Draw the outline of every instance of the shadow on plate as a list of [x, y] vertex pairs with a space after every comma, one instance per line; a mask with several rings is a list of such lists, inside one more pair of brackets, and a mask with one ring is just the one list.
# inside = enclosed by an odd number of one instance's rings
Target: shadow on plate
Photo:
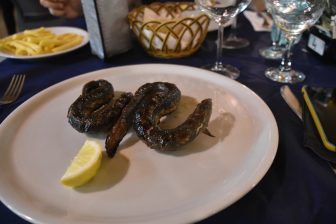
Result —
[[129, 168], [130, 164], [129, 159], [120, 153], [117, 153], [113, 159], [108, 158], [104, 152], [103, 156], [101, 166], [98, 172], [94, 178], [89, 182], [81, 187], [75, 189], [78, 191], [84, 193], [88, 193], [102, 191], [106, 190], [111, 188], [122, 180], [125, 176]]
[[230, 113], [222, 113], [222, 114], [210, 122], [208, 127], [209, 131], [216, 137], [211, 137], [203, 133], [199, 133], [201, 134], [192, 142], [187, 145], [182, 147], [176, 151], [164, 153], [166, 154], [174, 156], [185, 156], [190, 154], [197, 153], [208, 150], [218, 143], [223, 141], [229, 134], [233, 127], [235, 122], [235, 120], [234, 116]]
[[[211, 137], [205, 134], [201, 133], [199, 135], [195, 140], [188, 144], [182, 147], [175, 151], [165, 152], [158, 151], [158, 152], [169, 155], [178, 156], [185, 156], [189, 154], [201, 152], [211, 148], [211, 147], [224, 140], [225, 137], [228, 136], [235, 122], [235, 117], [231, 113], [225, 112], [220, 114], [209, 123], [208, 127], [209, 131], [216, 137]], [[178, 107], [178, 109], [168, 116], [161, 121], [160, 126], [164, 128], [173, 128], [177, 126], [183, 122], [194, 110], [199, 102], [194, 98], [187, 96], [182, 96], [180, 104]]]

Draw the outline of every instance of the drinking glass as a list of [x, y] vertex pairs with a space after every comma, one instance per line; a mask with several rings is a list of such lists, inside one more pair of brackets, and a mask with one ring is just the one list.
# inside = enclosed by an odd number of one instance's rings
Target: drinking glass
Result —
[[235, 17], [241, 12], [250, 4], [251, 0], [195, 0], [195, 2], [204, 13], [205, 13], [218, 24], [218, 35], [217, 54], [216, 61], [214, 64], [203, 66], [207, 69], [221, 74], [236, 80], [239, 76], [240, 72], [236, 67], [229, 65], [224, 65], [221, 60], [222, 60], [222, 48], [223, 42], [224, 24], [231, 19]]
[[268, 59], [272, 59], [276, 60], [277, 59], [281, 59], [283, 54], [283, 48], [280, 43], [282, 35], [281, 31], [273, 22], [271, 33], [272, 46], [263, 48], [259, 50], [260, 55], [264, 58]]
[[284, 34], [286, 38], [288, 43], [285, 50], [280, 66], [277, 68], [269, 68], [265, 71], [265, 75], [272, 80], [279, 82], [286, 83], [295, 83], [303, 81], [305, 79], [305, 75], [301, 72], [293, 70], [291, 66], [291, 50], [297, 39], [301, 36], [302, 32], [310, 27], [316, 23], [322, 14], [325, 6], [325, 0], [265, 0], [267, 9], [271, 12], [274, 21], [277, 26], [281, 29]]
[[226, 39], [224, 39], [223, 43], [222, 48], [229, 49], [238, 49], [246, 47], [250, 44], [249, 40], [245, 38], [239, 37], [237, 35], [237, 17], [234, 18], [232, 22], [230, 33]]

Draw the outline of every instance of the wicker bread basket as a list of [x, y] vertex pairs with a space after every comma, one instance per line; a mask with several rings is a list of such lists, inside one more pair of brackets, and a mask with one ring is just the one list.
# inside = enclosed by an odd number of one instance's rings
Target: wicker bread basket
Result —
[[[129, 12], [128, 18], [131, 28], [137, 37], [146, 52], [152, 56], [160, 58], [177, 58], [189, 56], [198, 50], [205, 38], [208, 30], [208, 26], [210, 21], [209, 17], [199, 12], [195, 15], [188, 14], [188, 12], [195, 12], [195, 3], [185, 2], [180, 2], [178, 3], [154, 3], [136, 8]], [[148, 19], [146, 15], [148, 11], [155, 16]], [[163, 14], [165, 19], [161, 19]]]

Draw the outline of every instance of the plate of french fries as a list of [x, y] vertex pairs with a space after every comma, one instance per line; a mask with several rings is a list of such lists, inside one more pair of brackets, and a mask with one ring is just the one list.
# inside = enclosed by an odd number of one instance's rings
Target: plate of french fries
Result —
[[34, 29], [29, 29], [19, 33], [14, 34], [10, 36], [0, 39], [0, 56], [8, 58], [21, 59], [32, 59], [43, 58], [63, 54], [77, 49], [83, 46], [88, 43], [89, 39], [88, 33], [86, 31], [79, 28], [71, 27], [63, 27], [42, 27]]

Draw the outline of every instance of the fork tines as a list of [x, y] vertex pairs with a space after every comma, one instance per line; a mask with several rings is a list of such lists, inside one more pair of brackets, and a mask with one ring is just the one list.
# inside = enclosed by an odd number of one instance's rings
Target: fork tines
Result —
[[4, 92], [4, 97], [5, 97], [12, 101], [17, 99], [21, 92], [22, 91], [25, 79], [25, 75], [19, 74], [21, 75], [14, 75], [11, 80], [9, 85], [5, 93]]

